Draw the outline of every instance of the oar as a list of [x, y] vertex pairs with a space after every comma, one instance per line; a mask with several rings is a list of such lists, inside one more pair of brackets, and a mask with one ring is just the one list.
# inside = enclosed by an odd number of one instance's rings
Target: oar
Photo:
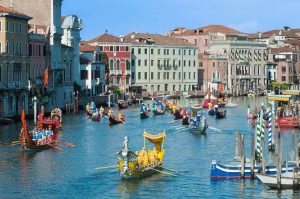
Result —
[[15, 143], [10, 145], [8, 146], [15, 146], [21, 144], [19, 143]]
[[117, 169], [114, 169], [108, 173], [111, 173], [118, 170], [120, 168], [115, 168]]
[[20, 143], [20, 141], [19, 140], [11, 142], [11, 144], [18, 143]]
[[115, 168], [119, 166], [117, 165], [113, 165], [115, 166], [110, 166], [100, 167], [94, 168], [97, 170], [106, 169], [111, 168]]
[[75, 147], [75, 144], [68, 142], [57, 141], [56, 143], [64, 144], [70, 147]]
[[62, 150], [60, 151], [64, 150], [60, 148], [51, 144], [47, 144], [47, 145], [52, 147], [58, 150]]
[[208, 128], [219, 132], [222, 132], [222, 130], [214, 127], [208, 126]]
[[150, 169], [164, 174], [170, 175], [176, 177], [178, 175], [173, 174], [163, 171], [151, 168], [153, 169]]
[[173, 172], [178, 172], [176, 171], [171, 169], [163, 166], [158, 166], [162, 168]]

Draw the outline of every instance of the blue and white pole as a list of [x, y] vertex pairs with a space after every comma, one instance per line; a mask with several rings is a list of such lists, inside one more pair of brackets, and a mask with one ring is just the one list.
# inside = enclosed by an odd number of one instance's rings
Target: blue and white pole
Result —
[[272, 148], [272, 111], [273, 110], [269, 109], [268, 114], [268, 141], [269, 149]]

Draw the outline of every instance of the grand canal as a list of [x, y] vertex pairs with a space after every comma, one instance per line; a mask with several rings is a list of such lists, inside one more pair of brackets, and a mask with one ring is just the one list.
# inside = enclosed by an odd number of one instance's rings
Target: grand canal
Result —
[[[105, 198], [116, 197], [127, 198], [131, 197], [136, 198], [178, 198], [187, 197], [210, 198], [300, 198], [299, 192], [291, 190], [284, 190], [280, 192], [263, 186], [258, 180], [221, 180], [215, 181], [210, 179], [210, 168], [212, 160], [232, 161], [234, 154], [234, 132], [245, 133], [246, 156], [250, 158], [250, 137], [254, 130], [246, 119], [247, 105], [259, 105], [266, 98], [255, 98], [242, 97], [238, 98], [230, 98], [231, 102], [239, 104], [236, 108], [227, 108], [227, 117], [222, 120], [217, 120], [213, 117], [207, 116], [209, 127], [206, 136], [193, 134], [181, 128], [181, 122], [173, 122], [173, 116], [169, 114], [158, 116], [151, 115], [148, 119], [143, 120], [139, 119], [139, 108], [132, 107], [123, 111], [126, 119], [126, 124], [109, 127], [107, 119], [103, 119], [99, 122], [92, 122], [83, 114], [76, 116], [63, 116], [63, 129], [59, 136], [58, 140], [74, 143], [76, 147], [69, 147], [65, 145], [59, 145], [64, 150], [51, 149], [38, 152], [22, 152], [19, 146], [0, 146], [0, 198]], [[157, 174], [147, 178], [129, 181], [121, 180], [118, 172], [110, 170], [95, 170], [96, 167], [111, 165], [116, 165], [117, 161], [116, 154], [122, 147], [124, 136], [129, 136], [129, 147], [135, 152], [143, 147], [143, 133], [144, 129], [154, 134], [166, 130], [165, 157], [164, 166], [177, 171], [177, 177], [161, 174]], [[20, 124], [0, 127], [0, 144], [10, 143], [18, 139]], [[291, 138], [292, 130], [287, 130], [283, 133], [284, 141], [284, 147], [288, 149]], [[199, 99], [184, 100], [185, 104], [199, 103]]]

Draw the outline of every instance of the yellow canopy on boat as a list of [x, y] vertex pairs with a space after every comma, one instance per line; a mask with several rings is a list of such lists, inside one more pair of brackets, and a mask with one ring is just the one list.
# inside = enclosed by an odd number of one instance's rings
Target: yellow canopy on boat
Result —
[[161, 151], [163, 149], [163, 145], [164, 141], [166, 135], [165, 132], [160, 133], [156, 135], [153, 135], [144, 131], [144, 148], [145, 146], [145, 139], [146, 139], [155, 145], [155, 147], [157, 151]]
[[268, 95], [267, 98], [268, 101], [289, 101], [291, 97], [291, 95]]
[[300, 95], [300, 90], [285, 90], [287, 91], [283, 91], [281, 92], [285, 95]]

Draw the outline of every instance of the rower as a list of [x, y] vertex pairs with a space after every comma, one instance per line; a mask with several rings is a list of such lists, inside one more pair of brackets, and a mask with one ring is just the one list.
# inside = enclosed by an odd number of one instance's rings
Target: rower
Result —
[[119, 120], [122, 120], [123, 116], [121, 112], [119, 112], [118, 115]]

